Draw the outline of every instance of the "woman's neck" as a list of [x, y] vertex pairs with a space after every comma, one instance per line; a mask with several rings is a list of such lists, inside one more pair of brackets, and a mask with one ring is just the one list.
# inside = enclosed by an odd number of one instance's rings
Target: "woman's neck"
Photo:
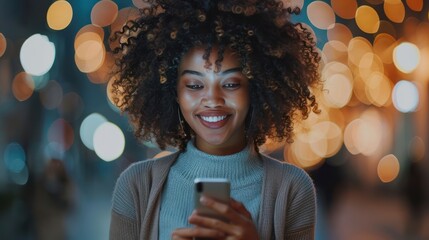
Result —
[[242, 151], [247, 145], [247, 143], [245, 138], [243, 135], [243, 139], [236, 141], [231, 142], [233, 143], [227, 143], [218, 145], [214, 145], [206, 143], [205, 141], [197, 137], [196, 136], [194, 144], [197, 149], [208, 154], [215, 155], [223, 156], [225, 155], [229, 155]]

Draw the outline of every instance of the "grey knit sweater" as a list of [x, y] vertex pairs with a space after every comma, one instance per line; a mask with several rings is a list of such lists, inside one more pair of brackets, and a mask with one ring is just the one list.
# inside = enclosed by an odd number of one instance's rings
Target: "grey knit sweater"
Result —
[[[261, 240], [281, 239], [296, 240], [314, 239], [316, 207], [315, 202], [315, 190], [311, 179], [303, 170], [289, 164], [281, 162], [261, 154], [263, 169], [262, 196], [257, 224], [258, 232]], [[148, 160], [134, 163], [121, 174], [117, 181], [113, 195], [113, 202], [110, 229], [110, 240], [120, 240], [136, 239], [143, 240], [154, 240], [158, 239], [159, 216], [162, 190], [170, 169], [180, 153], [178, 152], [160, 159]]]
[[158, 237], [162, 240], [170, 240], [172, 231], [178, 228], [193, 227], [189, 224], [188, 219], [194, 209], [194, 178], [226, 178], [230, 180], [231, 186], [230, 196], [243, 203], [247, 210], [251, 213], [253, 221], [256, 225], [259, 214], [263, 174], [263, 168], [261, 159], [252, 146], [248, 145], [242, 150], [233, 154], [221, 156], [213, 155], [203, 152], [194, 146], [193, 141], [189, 141], [186, 147], [186, 151], [182, 153], [171, 167], [162, 191], [159, 218], [159, 232]]

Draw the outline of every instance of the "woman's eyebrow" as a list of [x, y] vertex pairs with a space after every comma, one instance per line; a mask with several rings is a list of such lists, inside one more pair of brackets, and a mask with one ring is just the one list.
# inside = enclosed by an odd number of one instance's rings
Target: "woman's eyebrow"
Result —
[[196, 75], [201, 77], [205, 75], [204, 74], [200, 72], [192, 70], [183, 70], [181, 74], [181, 76], [186, 75], [184, 74], [189, 74]]
[[225, 75], [231, 73], [237, 72], [241, 72], [242, 70], [242, 68], [240, 67], [236, 67], [234, 68], [228, 69], [219, 73], [221, 75]]
[[[240, 67], [236, 67], [234, 68], [228, 69], [219, 73], [219, 75], [224, 75], [235, 72], [241, 72], [242, 70], [242, 68]], [[183, 70], [181, 74], [181, 76], [186, 75], [184, 74], [189, 74], [196, 75], [201, 77], [205, 75], [204, 74], [198, 71], [190, 70]]]

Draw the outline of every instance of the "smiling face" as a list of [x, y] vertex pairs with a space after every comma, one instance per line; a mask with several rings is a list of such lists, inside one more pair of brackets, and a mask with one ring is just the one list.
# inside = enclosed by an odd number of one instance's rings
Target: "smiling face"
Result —
[[[178, 71], [178, 78], [177, 91], [178, 101], [180, 108], [185, 120], [195, 133], [196, 145], [197, 148], [207, 153], [217, 155], [226, 155], [235, 153], [242, 150], [246, 146], [245, 131], [245, 121], [249, 107], [249, 86], [248, 79], [242, 74], [238, 57], [228, 50], [225, 51], [223, 60], [219, 71], [214, 71], [213, 66], [211, 70], [205, 67], [206, 60], [203, 59], [204, 52], [204, 48], [193, 48], [182, 59]], [[213, 48], [209, 59], [212, 64], [217, 60], [217, 49]]]

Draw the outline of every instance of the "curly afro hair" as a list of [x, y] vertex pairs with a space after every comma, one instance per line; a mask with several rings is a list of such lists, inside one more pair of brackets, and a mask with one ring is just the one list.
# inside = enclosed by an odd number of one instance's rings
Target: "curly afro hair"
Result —
[[142, 10], [139, 18], [126, 24], [120, 32], [115, 32], [110, 41], [119, 41], [120, 46], [113, 50], [116, 55], [117, 75], [113, 83], [113, 93], [116, 97], [115, 104], [129, 115], [131, 121], [134, 125], [136, 137], [143, 140], [155, 139], [161, 149], [171, 146], [184, 150], [186, 144], [192, 137], [192, 131], [185, 123], [184, 130], [187, 135], [181, 134], [182, 129], [177, 114], [178, 108], [176, 88], [178, 76], [178, 67], [182, 56], [192, 48], [203, 47], [206, 52], [204, 58], [207, 63], [211, 50], [215, 45], [218, 50], [218, 58], [215, 63], [216, 69], [220, 67], [225, 49], [229, 48], [239, 55], [243, 74], [249, 79], [250, 107], [246, 122], [247, 139], [255, 144], [256, 149], [265, 142], [267, 138], [292, 141], [294, 117], [298, 111], [305, 119], [311, 111], [318, 112], [316, 100], [309, 87], [320, 84], [319, 69], [320, 58], [310, 31], [299, 23], [293, 23], [289, 20], [292, 14], [299, 14], [301, 9], [284, 6], [282, 1], [268, 0], [160, 0], [154, 1], [148, 0], [148, 8]]

